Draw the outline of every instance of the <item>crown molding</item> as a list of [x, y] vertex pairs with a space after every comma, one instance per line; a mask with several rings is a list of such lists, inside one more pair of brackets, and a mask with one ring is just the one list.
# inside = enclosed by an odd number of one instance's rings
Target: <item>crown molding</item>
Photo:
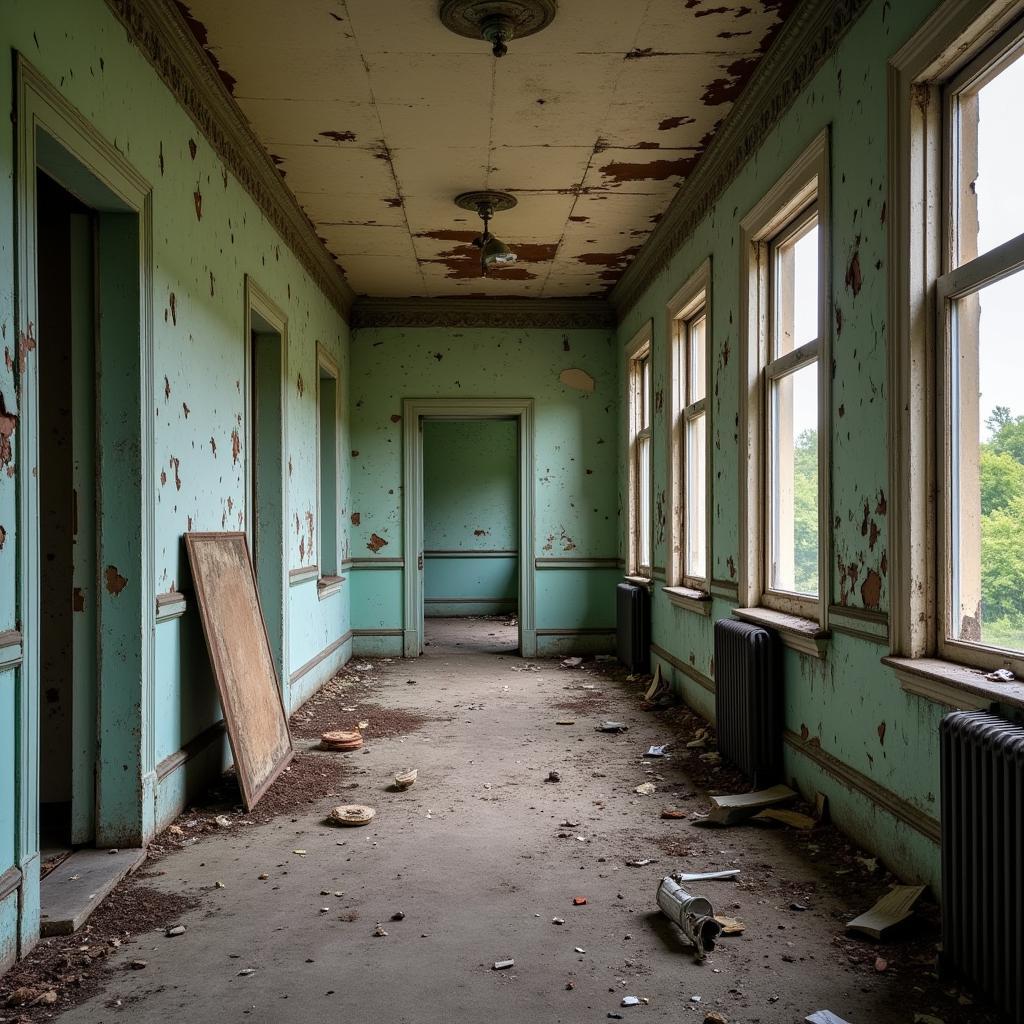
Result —
[[614, 308], [604, 299], [576, 298], [559, 299], [501, 298], [440, 298], [396, 299], [359, 297], [353, 306], [351, 324], [353, 328], [391, 327], [396, 328], [428, 327], [493, 328], [606, 329], [615, 327]]
[[826, 60], [834, 51], [843, 35], [867, 7], [871, 0], [805, 0], [783, 25], [774, 43], [758, 64], [748, 83], [692, 173], [685, 181], [656, 228], [612, 290], [610, 299], [621, 319], [639, 301], [652, 280], [667, 268], [672, 258], [694, 231]]
[[236, 177], [321, 290], [347, 321], [355, 296], [343, 274], [317, 236], [313, 226], [278, 171], [173, 0], [106, 0], [108, 7], [125, 28], [130, 41], [139, 49], [230, 171]]

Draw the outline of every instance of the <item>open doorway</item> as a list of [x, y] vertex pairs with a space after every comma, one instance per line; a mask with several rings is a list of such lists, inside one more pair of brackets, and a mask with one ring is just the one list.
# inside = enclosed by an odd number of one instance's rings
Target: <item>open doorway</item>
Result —
[[248, 487], [247, 531], [259, 597], [281, 690], [287, 707], [287, 625], [285, 525], [287, 518], [285, 453], [287, 449], [284, 386], [286, 375], [287, 327], [285, 317], [251, 281], [247, 278], [247, 415], [246, 460]]
[[518, 421], [514, 419], [424, 419], [423, 426], [424, 654], [484, 653], [514, 653], [518, 651], [519, 474], [518, 469]]
[[40, 735], [39, 821], [42, 876], [55, 868], [74, 847], [92, 842], [95, 837], [97, 604], [98, 590], [97, 548], [95, 306], [95, 213], [41, 170], [37, 175], [37, 207], [39, 330], [39, 388], [46, 411], [39, 428], [40, 664], [39, 711]]
[[[430, 398], [403, 400], [403, 549], [405, 553], [403, 653], [406, 658], [442, 650], [437, 643], [426, 646], [425, 628], [438, 632], [442, 619], [459, 619], [456, 628], [467, 627], [471, 611], [506, 613], [507, 627], [482, 629], [482, 641], [528, 658], [536, 656], [535, 602], [533, 403], [530, 399], [463, 399]], [[496, 501], [500, 504], [506, 526], [498, 533], [481, 516], [492, 516]], [[514, 629], [516, 642], [505, 645], [501, 636], [486, 636]], [[501, 589], [488, 589], [497, 576], [506, 580]], [[450, 648], [459, 651], [467, 646], [456, 637]], [[492, 438], [483, 440], [490, 424], [497, 424]], [[431, 511], [425, 511], [425, 495], [431, 491]], [[425, 457], [425, 446], [433, 435], [432, 453]], [[508, 567], [514, 572], [514, 584], [508, 586]], [[499, 486], [494, 482], [496, 471], [505, 482]], [[465, 567], [473, 563], [478, 567], [473, 575]], [[424, 480], [427, 472], [435, 477], [429, 484]], [[428, 583], [428, 550], [432, 564]]]

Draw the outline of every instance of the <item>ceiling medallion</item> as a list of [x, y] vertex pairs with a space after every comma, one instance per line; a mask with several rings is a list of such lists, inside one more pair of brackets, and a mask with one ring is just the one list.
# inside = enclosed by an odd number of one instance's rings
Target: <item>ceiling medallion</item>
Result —
[[483, 39], [492, 44], [494, 57], [501, 57], [507, 54], [509, 41], [539, 32], [551, 23], [557, 11], [557, 0], [441, 0], [440, 17], [445, 27], [458, 34], [469, 38]]
[[490, 270], [498, 269], [516, 262], [517, 256], [505, 243], [491, 234], [489, 230], [489, 223], [495, 213], [509, 210], [517, 206], [517, 199], [508, 193], [486, 190], [466, 192], [456, 197], [454, 201], [461, 209], [475, 211], [483, 220], [483, 234], [472, 243], [481, 250], [481, 273], [486, 276]]

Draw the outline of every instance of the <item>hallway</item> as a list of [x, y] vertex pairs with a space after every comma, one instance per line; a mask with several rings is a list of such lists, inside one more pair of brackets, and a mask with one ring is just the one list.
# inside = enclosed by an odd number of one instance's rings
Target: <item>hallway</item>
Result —
[[[706, 808], [702, 779], [712, 792], [744, 790], [733, 773], [683, 746], [702, 722], [681, 707], [656, 715], [640, 708], [641, 688], [608, 663], [585, 662], [582, 668], [494, 655], [463, 654], [354, 663], [292, 720], [300, 752], [290, 773], [328, 772], [307, 806], [277, 796], [292, 784], [286, 775], [252, 816], [232, 804], [187, 811], [155, 844], [154, 858], [132, 883], [152, 906], [151, 892], [194, 898], [195, 910], [166, 918], [109, 955], [105, 984], [90, 1001], [59, 1016], [62, 1024], [176, 1020], [292, 1022], [355, 1019], [400, 1024], [452, 1021], [598, 1021], [616, 1012], [650, 1021], [701, 1020], [714, 1009], [731, 1022], [782, 1024], [827, 1007], [854, 1024], [908, 1021], [911, 1008], [949, 1023], [991, 1020], [960, 1005], [953, 985], [938, 986], [930, 974], [937, 934], [933, 907], [922, 906], [908, 933], [883, 946], [845, 936], [842, 924], [883, 894], [892, 877], [861, 862], [831, 826], [807, 834], [752, 826], [713, 831], [659, 816], [669, 805], [699, 816]], [[737, 881], [706, 882], [700, 889], [721, 913], [744, 921], [745, 933], [722, 941], [703, 966], [696, 964], [653, 900], [658, 883], [669, 872], [728, 868], [742, 869]], [[345, 725], [362, 715], [369, 719], [365, 751], [342, 755], [316, 752], [315, 740], [299, 738], [332, 720]], [[351, 801], [375, 805], [378, 817], [362, 829], [328, 829], [321, 821], [332, 805]], [[408, 765], [419, 768], [418, 784], [404, 794], [388, 791], [392, 773]], [[89, 928], [65, 943], [85, 962], [96, 941]], [[648, 745], [669, 742], [673, 756], [664, 762], [642, 760]], [[630, 726], [624, 734], [605, 734], [593, 727], [609, 716]], [[11, 990], [27, 964], [0, 981], [0, 994]], [[627, 994], [650, 1001], [634, 1010], [619, 1007]], [[634, 788], [654, 780], [658, 793], [639, 797]], [[514, 957], [515, 967], [495, 972], [493, 962]], [[182, 923], [182, 936], [165, 938], [164, 927]], [[227, 814], [231, 828], [214, 825], [216, 814]], [[626, 861], [646, 858], [654, 863], [632, 868]], [[561, 772], [561, 783], [546, 782], [550, 770]], [[59, 1006], [76, 990], [63, 988]]]

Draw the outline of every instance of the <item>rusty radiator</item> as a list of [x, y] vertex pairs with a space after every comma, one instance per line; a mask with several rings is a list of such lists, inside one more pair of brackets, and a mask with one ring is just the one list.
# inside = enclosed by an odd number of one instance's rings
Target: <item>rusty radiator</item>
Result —
[[756, 789], [778, 781], [782, 766], [782, 680], [776, 637], [768, 630], [732, 619], [717, 620], [714, 629], [714, 660], [716, 723], [719, 752], [752, 780]]
[[943, 967], [965, 978], [999, 1005], [1015, 1022], [1024, 1020], [1024, 790], [1024, 727], [985, 711], [953, 712], [944, 718], [940, 726]]
[[617, 655], [619, 660], [633, 672], [645, 673], [649, 670], [651, 637], [650, 616], [650, 594], [648, 588], [624, 582], [617, 585], [616, 606], [617, 630]]

